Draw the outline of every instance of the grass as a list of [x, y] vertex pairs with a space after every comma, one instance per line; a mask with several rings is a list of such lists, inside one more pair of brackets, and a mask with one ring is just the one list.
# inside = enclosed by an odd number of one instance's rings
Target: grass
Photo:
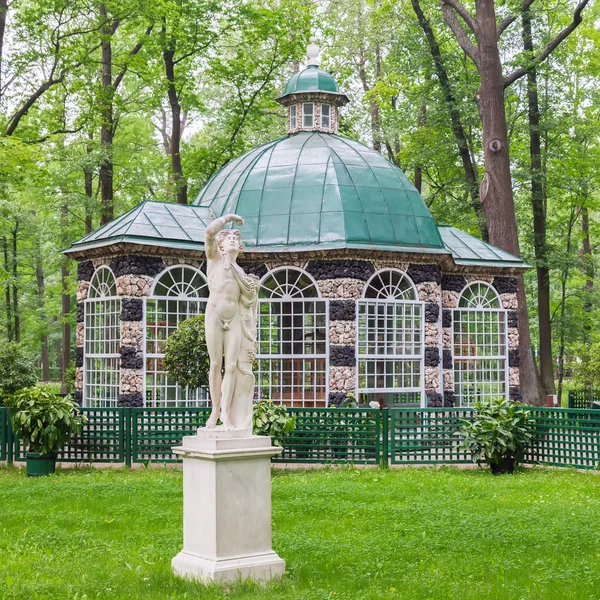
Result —
[[282, 581], [263, 586], [241, 583], [226, 590], [180, 580], [171, 575], [170, 560], [181, 548], [182, 478], [180, 470], [64, 470], [49, 478], [27, 479], [22, 470], [0, 467], [0, 599], [165, 599], [169, 598], [318, 600], [407, 599], [600, 599], [600, 476], [572, 471], [527, 469], [512, 476], [492, 477], [487, 471], [444, 469], [274, 471], [273, 479], [273, 547], [287, 562], [288, 573]]

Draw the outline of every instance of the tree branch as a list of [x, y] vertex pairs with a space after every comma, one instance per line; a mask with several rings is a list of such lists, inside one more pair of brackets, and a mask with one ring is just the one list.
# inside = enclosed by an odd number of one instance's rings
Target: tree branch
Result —
[[[132, 58], [139, 52], [142, 47], [145, 40], [151, 33], [155, 24], [151, 24], [146, 30], [143, 38], [133, 47], [129, 53], [128, 58]], [[129, 61], [125, 61], [120, 71], [113, 82], [113, 87], [115, 91], [120, 84], [129, 66]]]
[[471, 15], [461, 3], [457, 0], [442, 0], [442, 4], [446, 4], [452, 7], [464, 21], [474, 34], [478, 33], [477, 32], [477, 25], [475, 21]]
[[[508, 15], [497, 24], [497, 40], [499, 40], [503, 32], [518, 18], [519, 14], [517, 13], [512, 13]], [[535, 0], [523, 0], [521, 10], [525, 10], [532, 5]]]
[[441, 5], [443, 18], [454, 34], [459, 44], [465, 53], [479, 69], [479, 53], [477, 48], [470, 39], [458, 20], [452, 7], [445, 0], [441, 0]]
[[[589, 0], [582, 0], [575, 9], [572, 22], [566, 27], [558, 33], [556, 37], [535, 57], [531, 60], [531, 64], [535, 63], [539, 64], [546, 60], [551, 53], [575, 30], [582, 21], [581, 13], [589, 2]], [[527, 74], [529, 68], [520, 67], [504, 78], [503, 83], [504, 90], [516, 81]]]

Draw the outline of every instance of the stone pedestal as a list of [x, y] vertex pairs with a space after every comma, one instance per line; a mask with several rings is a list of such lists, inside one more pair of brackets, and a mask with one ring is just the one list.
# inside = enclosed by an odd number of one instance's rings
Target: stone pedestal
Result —
[[286, 563], [271, 549], [271, 457], [282, 452], [281, 448], [272, 447], [270, 437], [258, 436], [235, 437], [236, 432], [200, 429], [198, 435], [184, 437], [182, 445], [173, 449], [174, 453], [183, 457], [184, 481], [183, 485], [184, 505], [184, 548], [172, 561], [173, 570], [177, 575], [207, 582], [230, 582], [241, 579], [266, 580], [283, 575]]

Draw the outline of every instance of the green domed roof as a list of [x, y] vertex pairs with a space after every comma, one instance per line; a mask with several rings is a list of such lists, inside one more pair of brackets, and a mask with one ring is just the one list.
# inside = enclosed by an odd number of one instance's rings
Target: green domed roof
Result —
[[217, 217], [227, 213], [237, 213], [245, 218], [245, 225], [240, 229], [247, 247], [299, 249], [318, 245], [322, 248], [373, 247], [411, 251], [446, 252], [439, 231], [427, 207], [416, 189], [399, 169], [378, 153], [355, 141], [335, 135], [312, 132], [302, 132], [264, 145], [248, 152], [225, 166], [203, 188], [193, 204], [211, 209]]
[[287, 83], [283, 93], [278, 100], [292, 94], [312, 92], [321, 92], [345, 96], [339, 92], [337, 84], [331, 74], [315, 65], [311, 65], [304, 69], [294, 74]]

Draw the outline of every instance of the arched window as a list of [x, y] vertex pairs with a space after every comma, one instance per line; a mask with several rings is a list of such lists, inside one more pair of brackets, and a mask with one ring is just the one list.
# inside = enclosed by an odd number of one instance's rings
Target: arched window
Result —
[[364, 403], [376, 401], [383, 405], [421, 405], [423, 397], [423, 349], [424, 342], [423, 303], [419, 301], [414, 285], [406, 275], [399, 270], [387, 269], [374, 274], [365, 285], [362, 299], [358, 301], [358, 312], [356, 352], [358, 360], [358, 384], [359, 402]]
[[163, 363], [165, 343], [181, 322], [192, 316], [205, 312], [206, 303], [208, 296], [208, 286], [204, 276], [198, 269], [188, 266], [181, 265], [168, 268], [157, 276], [151, 295], [146, 301], [146, 372], [145, 405], [153, 407], [182, 406], [205, 406], [208, 402], [208, 394], [206, 389], [192, 390], [179, 387], [164, 369]]
[[120, 387], [120, 300], [117, 296], [116, 280], [110, 268], [103, 266], [97, 269], [92, 278], [85, 303], [84, 385], [84, 407], [107, 407], [116, 406]]
[[311, 407], [326, 406], [328, 399], [328, 301], [321, 298], [317, 285], [308, 273], [296, 268], [280, 268], [267, 273], [261, 282], [259, 294], [258, 368], [257, 379], [258, 397], [296, 407]]
[[496, 292], [489, 284], [482, 282], [474, 282], [464, 289], [454, 312], [453, 326], [454, 336], [454, 376], [455, 394], [460, 406], [471, 406], [474, 402], [507, 396], [508, 389], [507, 340], [507, 311], [501, 308], [500, 300]]

